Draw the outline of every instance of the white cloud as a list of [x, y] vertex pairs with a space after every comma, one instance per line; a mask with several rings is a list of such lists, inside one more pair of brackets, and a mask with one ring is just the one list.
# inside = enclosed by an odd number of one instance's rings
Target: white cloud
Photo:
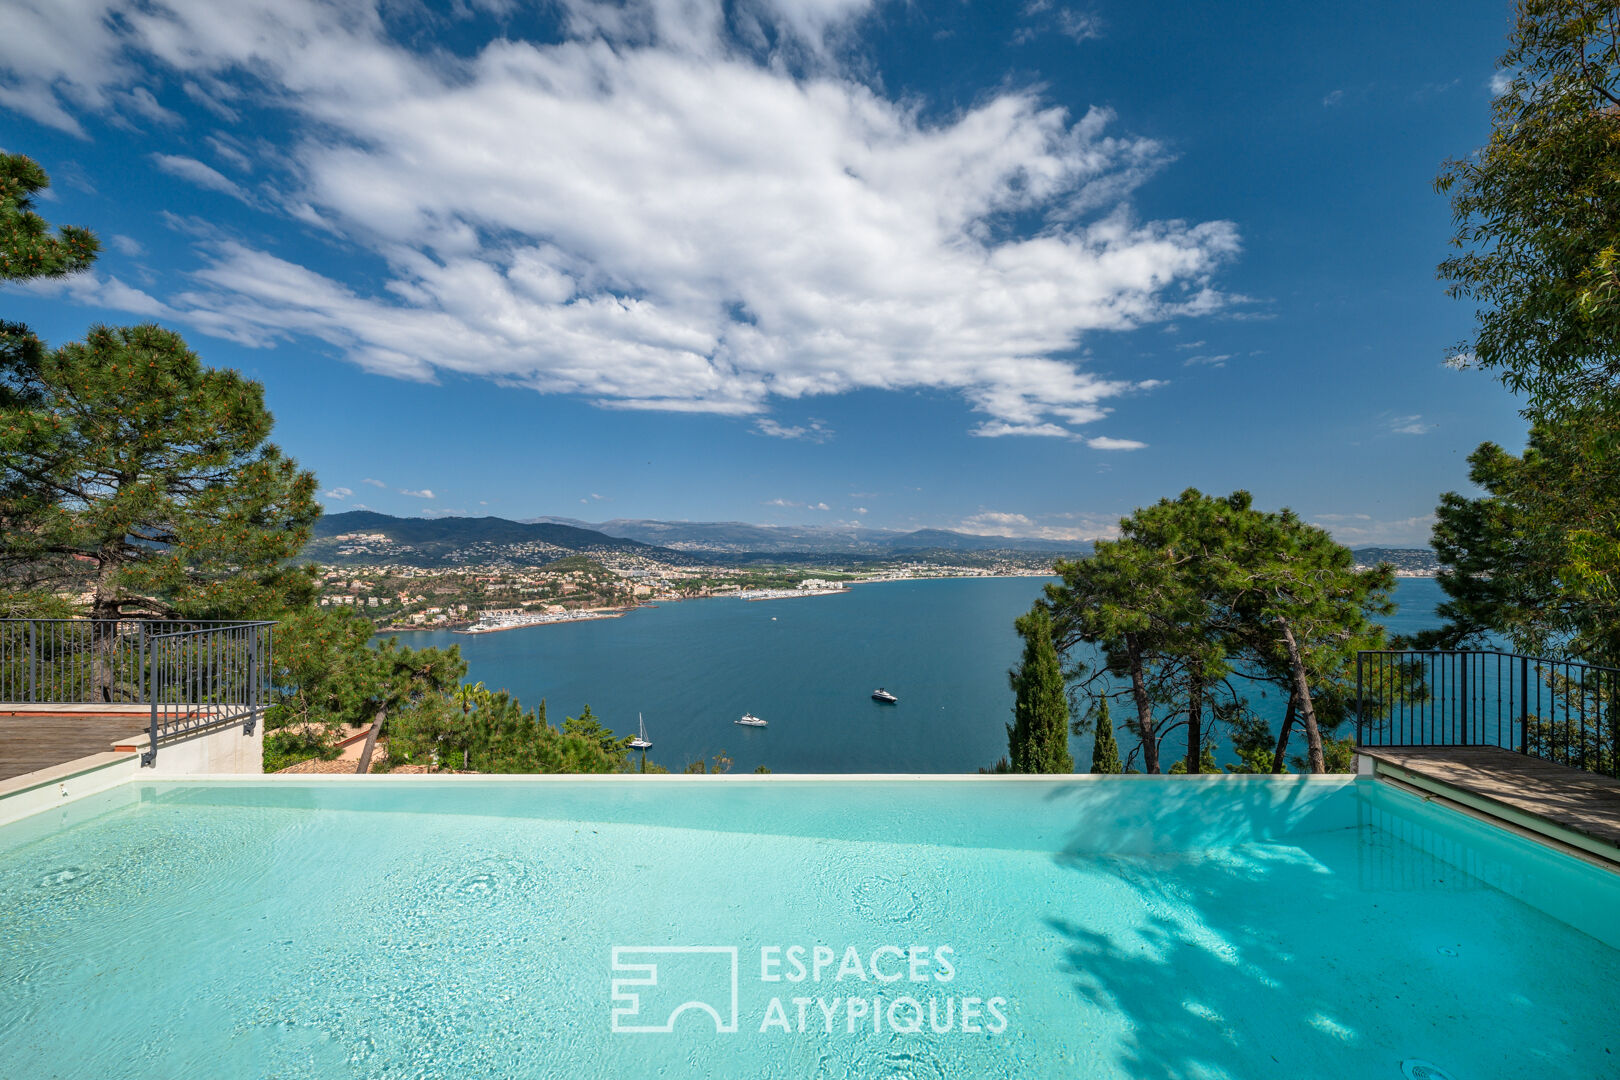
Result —
[[1396, 416], [1387, 418], [1386, 422], [1389, 430], [1392, 434], [1409, 435], [1423, 435], [1434, 429], [1435, 424], [1423, 422], [1423, 416], [1414, 414], [1409, 416]]
[[763, 505], [787, 508], [798, 507], [803, 507], [803, 503], [792, 501], [779, 497], [764, 501]]
[[853, 512], [858, 515], [865, 515], [869, 513], [868, 507], [854, 507]]
[[412, 489], [399, 489], [399, 494], [410, 497], [431, 500], [437, 496], [430, 489], [413, 490]]
[[957, 531], [977, 535], [1059, 540], [1088, 540], [1108, 537], [1117, 533], [1117, 517], [1102, 515], [1068, 513], [1042, 516], [1046, 520], [1061, 520], [1074, 523], [1062, 525], [1045, 524], [1023, 513], [984, 511], [961, 520], [952, 527]]
[[143, 254], [144, 250], [141, 244], [133, 238], [120, 234], [114, 234], [109, 237], [109, 245], [122, 254], [133, 257]]
[[988, 421], [980, 424], [969, 433], [975, 436], [988, 438], [1014, 435], [1056, 437], [1068, 437], [1073, 433], [1058, 424], [1047, 423], [1035, 424], [1015, 424], [999, 421]]
[[1214, 355], [1197, 355], [1190, 357], [1183, 362], [1183, 366], [1201, 366], [1224, 367], [1227, 361], [1233, 358], [1233, 354], [1218, 354]]
[[[1085, 335], [1223, 309], [1211, 276], [1240, 249], [1230, 222], [1137, 221], [1126, 201], [1168, 158], [1158, 143], [1117, 133], [1105, 109], [1073, 117], [1030, 88], [1008, 87], [956, 114], [928, 120], [912, 102], [891, 100], [836, 64], [837, 44], [871, 7], [867, 0], [757, 0], [729, 23], [719, 0], [564, 4], [573, 39], [549, 46], [501, 38], [466, 56], [415, 54], [390, 39], [378, 10], [361, 2], [340, 8], [311, 0], [245, 0], [225, 10], [208, 0], [17, 0], [19, 35], [0, 40], [0, 101], [68, 130], [139, 77], [133, 58], [171, 70], [188, 94], [238, 112], [255, 104], [288, 110], [292, 130], [282, 212], [373, 254], [383, 287], [364, 290], [244, 244], [210, 239], [195, 286], [165, 301], [199, 330], [254, 346], [314, 337], [375, 374], [430, 382], [446, 372], [591, 398], [604, 406], [757, 415], [773, 401], [875, 388], [952, 390], [989, 418], [977, 434], [1059, 434], [1107, 414], [1104, 403], [1133, 386], [1084, 371], [1073, 358]], [[158, 166], [201, 186], [248, 199], [234, 181], [192, 157], [156, 154]], [[1012, 217], [1040, 223], [1019, 235], [1000, 227]]]
[[790, 440], [801, 440], [819, 443], [829, 440], [835, 433], [822, 420], [813, 419], [806, 425], [786, 426], [768, 417], [755, 419], [754, 427], [757, 433], [769, 436]]
[[1460, 351], [1447, 357], [1443, 364], [1448, 368], [1459, 371], [1470, 370], [1478, 365], [1477, 357], [1470, 351]]
[[1489, 80], [1488, 85], [1492, 97], [1498, 97], [1508, 92], [1511, 87], [1514, 75], [1511, 71], [1498, 71], [1493, 73]]
[[1030, 528], [1034, 526], [1033, 520], [1024, 514], [1003, 512], [982, 512], [965, 519], [962, 523], [963, 527], [984, 528]]
[[1148, 444], [1134, 440], [1100, 436], [1086, 439], [1086, 445], [1092, 449], [1104, 451], [1130, 451], [1146, 448]]
[[1323, 107], [1332, 107], [1341, 103], [1345, 95], [1344, 89], [1335, 89], [1323, 97], [1322, 102]]
[[354, 494], [353, 490], [346, 487], [335, 487], [323, 493], [323, 498], [340, 501], [347, 499]]
[[151, 154], [152, 160], [164, 171], [203, 188], [223, 193], [243, 201], [248, 201], [248, 196], [236, 183], [206, 164], [191, 157], [160, 154]]
[[1102, 37], [1102, 21], [1094, 14], [1078, 12], [1064, 7], [1056, 15], [1056, 27], [1058, 32], [1072, 39], [1078, 43]]
[[830, 506], [825, 502], [819, 502], [807, 506], [808, 509], [819, 511], [830, 511]]
[[61, 278], [44, 278], [18, 283], [21, 290], [45, 296], [65, 297], [85, 306], [121, 311], [155, 319], [172, 317], [176, 314], [170, 307], [148, 293], [127, 284], [115, 276], [103, 276], [93, 270]]
[[1202, 340], [1192, 342], [1177, 343], [1172, 347], [1178, 350], [1194, 350], [1202, 348], [1206, 345], [1206, 341]]
[[380, 488], [386, 488], [389, 486], [386, 482], [370, 477], [366, 477], [362, 481], [369, 485]]
[[1312, 523], [1327, 529], [1337, 542], [1349, 546], [1429, 547], [1435, 517], [1430, 513], [1400, 519], [1380, 520], [1365, 514], [1322, 514], [1311, 519]]

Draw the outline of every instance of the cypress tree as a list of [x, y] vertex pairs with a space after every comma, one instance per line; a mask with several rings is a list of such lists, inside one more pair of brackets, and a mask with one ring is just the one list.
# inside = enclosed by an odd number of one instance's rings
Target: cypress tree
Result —
[[1010, 684], [1015, 693], [1014, 724], [1007, 725], [1010, 771], [1024, 773], [1064, 773], [1073, 771], [1073, 760], [1068, 750], [1069, 716], [1064, 681], [1053, 638], [1050, 616], [1038, 605], [1018, 621], [1017, 627], [1026, 644], [1020, 666], [1010, 673]]
[[1092, 757], [1091, 772], [1095, 774], [1120, 774], [1124, 771], [1119, 755], [1107, 701], [1105, 697], [1101, 702], [1095, 725], [1095, 733]]

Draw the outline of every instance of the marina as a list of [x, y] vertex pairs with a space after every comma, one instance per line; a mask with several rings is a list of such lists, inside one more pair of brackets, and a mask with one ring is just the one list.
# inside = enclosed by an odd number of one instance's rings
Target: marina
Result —
[[844, 585], [826, 585], [807, 588], [803, 587], [791, 589], [753, 589], [741, 590], [736, 594], [737, 598], [747, 601], [756, 601], [817, 596], [837, 595], [846, 593], [850, 590]]
[[622, 617], [625, 612], [616, 610], [612, 611], [579, 610], [558, 613], [485, 616], [477, 623], [467, 627], [450, 631], [457, 634], [482, 634], [533, 626], [616, 618]]

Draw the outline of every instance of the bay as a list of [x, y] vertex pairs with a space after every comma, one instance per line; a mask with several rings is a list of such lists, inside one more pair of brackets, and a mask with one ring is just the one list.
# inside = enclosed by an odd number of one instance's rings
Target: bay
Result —
[[[633, 734], [642, 713], [654, 745], [648, 758], [674, 771], [724, 752], [738, 773], [764, 766], [780, 773], [970, 773], [1004, 756], [1012, 699], [1006, 674], [1021, 652], [1013, 622], [1039, 595], [1048, 578], [941, 579], [861, 584], [840, 595], [751, 602], [722, 597], [639, 608], [620, 618], [547, 625], [479, 635], [431, 631], [396, 634], [409, 647], [459, 645], [469, 664], [468, 680], [510, 691], [529, 707], [544, 699], [554, 725], [588, 705], [619, 734]], [[1408, 633], [1435, 625], [1434, 608], [1443, 596], [1432, 578], [1403, 578], [1396, 589], [1399, 611], [1385, 622], [1395, 632]], [[1090, 737], [1071, 740], [1079, 769], [1089, 763]], [[882, 685], [901, 698], [897, 706], [874, 703], [869, 694]], [[733, 722], [746, 711], [765, 718], [769, 727], [748, 729]]]

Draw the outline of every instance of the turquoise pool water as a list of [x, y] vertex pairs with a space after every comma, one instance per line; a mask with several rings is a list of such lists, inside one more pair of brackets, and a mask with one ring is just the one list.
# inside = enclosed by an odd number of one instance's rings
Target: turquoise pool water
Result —
[[[110, 1078], [863, 1077], [1398, 1077], [1423, 1061], [1460, 1080], [1522, 1076], [1619, 1077], [1620, 878], [1369, 782], [1127, 779], [1115, 781], [473, 780], [377, 778], [348, 781], [141, 783], [0, 830], [0, 1069], [6, 1077]], [[619, 1031], [667, 1022], [671, 1032]]]

